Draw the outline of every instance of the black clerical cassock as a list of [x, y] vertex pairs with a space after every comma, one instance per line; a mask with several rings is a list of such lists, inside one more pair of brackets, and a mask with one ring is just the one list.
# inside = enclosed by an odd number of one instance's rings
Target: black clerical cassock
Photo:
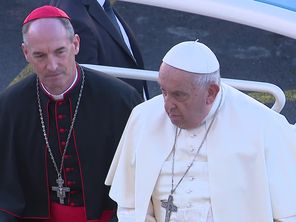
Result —
[[[103, 184], [112, 159], [126, 122], [133, 107], [141, 101], [139, 94], [129, 86], [121, 81], [102, 74], [95, 74], [85, 71], [85, 83], [76, 119], [69, 143], [68, 149], [65, 156], [62, 174], [66, 186], [70, 188], [70, 192], [66, 192], [64, 204], [68, 206], [85, 206], [88, 220], [95, 220], [101, 218], [103, 212], [116, 209], [116, 205], [108, 196], [109, 188]], [[45, 143], [40, 121], [36, 93], [36, 75], [32, 75], [8, 89], [0, 95], [0, 145], [1, 149], [0, 162], [0, 219], [3, 212], [21, 218], [42, 219], [50, 217], [50, 203], [60, 203], [56, 192], [52, 190], [52, 186], [56, 186], [57, 175], [54, 168]], [[61, 157], [77, 100], [81, 84], [81, 73], [79, 73], [77, 82], [70, 91], [65, 94], [62, 100], [54, 100], [40, 87], [40, 99], [44, 117], [44, 121], [46, 129], [56, 162], [60, 165]]]

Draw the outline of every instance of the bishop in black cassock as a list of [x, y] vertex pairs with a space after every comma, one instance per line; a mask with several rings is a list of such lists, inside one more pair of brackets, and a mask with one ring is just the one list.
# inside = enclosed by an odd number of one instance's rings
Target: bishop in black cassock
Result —
[[75, 56], [79, 50], [79, 37], [72, 34], [68, 15], [53, 6], [45, 6], [36, 9], [25, 19], [23, 29], [23, 50], [27, 61], [31, 63], [36, 73], [9, 88], [0, 94], [0, 221], [9, 222], [41, 221], [46, 222], [109, 222], [115, 214], [116, 205], [108, 196], [109, 189], [103, 184], [116, 148], [132, 108], [141, 102], [141, 98], [135, 89], [120, 80], [102, 73], [95, 74], [88, 70], [83, 70], [75, 61]]
[[[85, 83], [79, 109], [67, 152], [65, 158], [63, 170], [64, 185], [71, 188], [70, 192], [66, 194], [65, 205], [74, 206], [85, 206], [87, 218], [94, 220], [100, 218], [106, 210], [115, 210], [116, 206], [108, 196], [108, 188], [103, 183], [126, 122], [133, 107], [141, 101], [139, 94], [128, 85], [114, 78], [101, 74], [95, 74], [85, 70]], [[9, 88], [0, 95], [0, 145], [1, 149], [0, 162], [0, 221], [7, 221], [5, 216], [12, 215], [19, 218], [44, 219], [50, 216], [49, 210], [51, 202], [60, 203], [55, 191], [51, 191], [51, 187], [56, 185], [56, 173], [46, 147], [40, 122], [36, 94], [36, 75], [31, 75], [24, 80]], [[40, 87], [41, 104], [44, 111], [46, 130], [49, 136], [49, 141], [59, 164], [61, 160], [61, 153], [65, 145], [66, 138], [77, 100], [81, 84], [81, 72], [78, 72], [78, 78], [72, 89], [68, 91], [62, 100], [55, 100]]]

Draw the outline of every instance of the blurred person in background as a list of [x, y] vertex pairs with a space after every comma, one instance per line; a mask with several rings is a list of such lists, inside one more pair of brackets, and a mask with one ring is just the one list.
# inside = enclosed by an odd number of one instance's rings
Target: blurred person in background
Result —
[[[144, 67], [142, 56], [134, 35], [132, 31], [128, 25], [111, 4], [114, 3], [107, 0], [51, 0], [49, 4], [64, 10], [71, 18], [71, 22], [75, 31], [80, 37], [81, 41], [80, 50], [76, 57], [77, 62], [83, 64], [94, 64], [119, 67], [139, 69], [143, 69]], [[147, 82], [143, 80], [124, 79], [124, 81], [133, 86], [142, 96], [145, 92], [146, 99], [149, 97], [148, 93]]]

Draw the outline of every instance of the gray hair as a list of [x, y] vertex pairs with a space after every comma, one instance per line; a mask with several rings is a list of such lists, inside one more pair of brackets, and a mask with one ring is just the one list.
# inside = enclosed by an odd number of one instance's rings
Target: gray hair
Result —
[[[73, 27], [69, 19], [63, 18], [54, 18], [60, 21], [66, 30], [70, 41], [72, 41], [74, 37], [75, 32], [74, 31]], [[23, 24], [22, 30], [22, 34], [23, 42], [26, 42], [27, 38], [27, 34], [29, 30], [30, 26], [34, 20], [30, 22], [29, 22], [24, 25]]]
[[212, 73], [204, 74], [194, 74], [194, 80], [193, 84], [197, 85], [198, 86], [208, 86], [210, 84], [215, 84], [220, 85], [220, 71], [218, 68], [218, 70]]

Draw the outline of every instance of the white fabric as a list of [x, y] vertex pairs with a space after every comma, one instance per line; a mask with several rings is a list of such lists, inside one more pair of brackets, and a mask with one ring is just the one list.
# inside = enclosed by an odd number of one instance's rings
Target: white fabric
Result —
[[97, 0], [101, 7], [103, 7], [103, 6], [105, 2], [105, 0]]
[[[275, 218], [279, 221], [286, 221], [282, 218], [287, 218], [291, 221], [296, 221], [296, 203], [296, 133], [294, 127], [288, 123], [284, 117], [244, 94], [222, 83], [223, 91], [223, 101], [216, 119], [206, 141], [206, 146], [208, 153], [208, 160], [210, 195], [214, 222], [272, 222]], [[162, 96], [158, 96], [141, 104], [134, 109], [127, 124], [117, 150], [106, 180], [107, 185], [112, 185], [109, 196], [118, 203], [120, 209], [128, 208], [134, 210], [134, 218], [130, 218], [129, 222], [139, 222], [148, 221], [146, 215], [153, 218], [153, 212], [148, 212], [151, 197], [161, 169], [172, 148], [175, 129], [164, 110]]]
[[195, 41], [185, 41], [187, 42], [182, 42], [172, 47], [166, 54], [163, 59], [165, 63], [176, 68], [189, 72], [200, 74], [207, 74], [212, 73], [219, 70], [219, 63], [214, 53], [205, 45], [199, 42]]
[[[171, 215], [171, 221], [185, 221], [206, 222], [210, 207], [210, 202], [208, 178], [208, 167], [206, 161], [201, 161], [206, 158], [206, 154], [202, 152], [202, 155], [193, 165], [176, 190], [173, 196], [174, 198], [174, 203], [178, 208], [177, 212], [173, 212]], [[161, 205], [161, 200], [167, 200], [171, 189], [172, 155], [171, 153], [168, 160], [164, 162], [152, 195], [153, 206], [154, 206], [155, 217], [158, 222], [164, 222], [166, 211]], [[178, 138], [177, 145], [175, 167], [174, 185], [176, 185], [184, 173], [193, 158], [195, 151], [186, 144], [187, 141], [196, 139], [199, 143], [203, 139], [199, 136], [191, 137], [189, 138], [181, 134]], [[202, 132], [204, 136], [205, 131], [203, 128]]]
[[294, 217], [290, 217], [288, 218], [284, 218], [279, 220], [275, 220], [275, 222], [295, 222], [296, 220], [296, 218]]
[[[178, 208], [177, 212], [172, 212], [170, 221], [184, 221], [209, 222], [212, 217], [208, 178], [208, 174], [207, 151], [206, 146], [203, 145], [193, 165], [180, 184], [175, 191], [174, 196], [174, 203]], [[201, 126], [190, 130], [181, 130], [178, 134], [176, 145], [174, 175], [174, 187], [175, 187], [192, 161], [206, 133], [206, 131], [209, 126], [211, 121], [213, 121], [213, 113], [217, 110], [221, 95], [219, 94], [219, 99], [216, 100], [211, 111]], [[164, 222], [166, 211], [161, 205], [161, 200], [166, 200], [170, 194], [172, 179], [173, 151], [171, 153], [164, 163], [154, 189], [152, 196], [155, 217], [157, 222]]]

